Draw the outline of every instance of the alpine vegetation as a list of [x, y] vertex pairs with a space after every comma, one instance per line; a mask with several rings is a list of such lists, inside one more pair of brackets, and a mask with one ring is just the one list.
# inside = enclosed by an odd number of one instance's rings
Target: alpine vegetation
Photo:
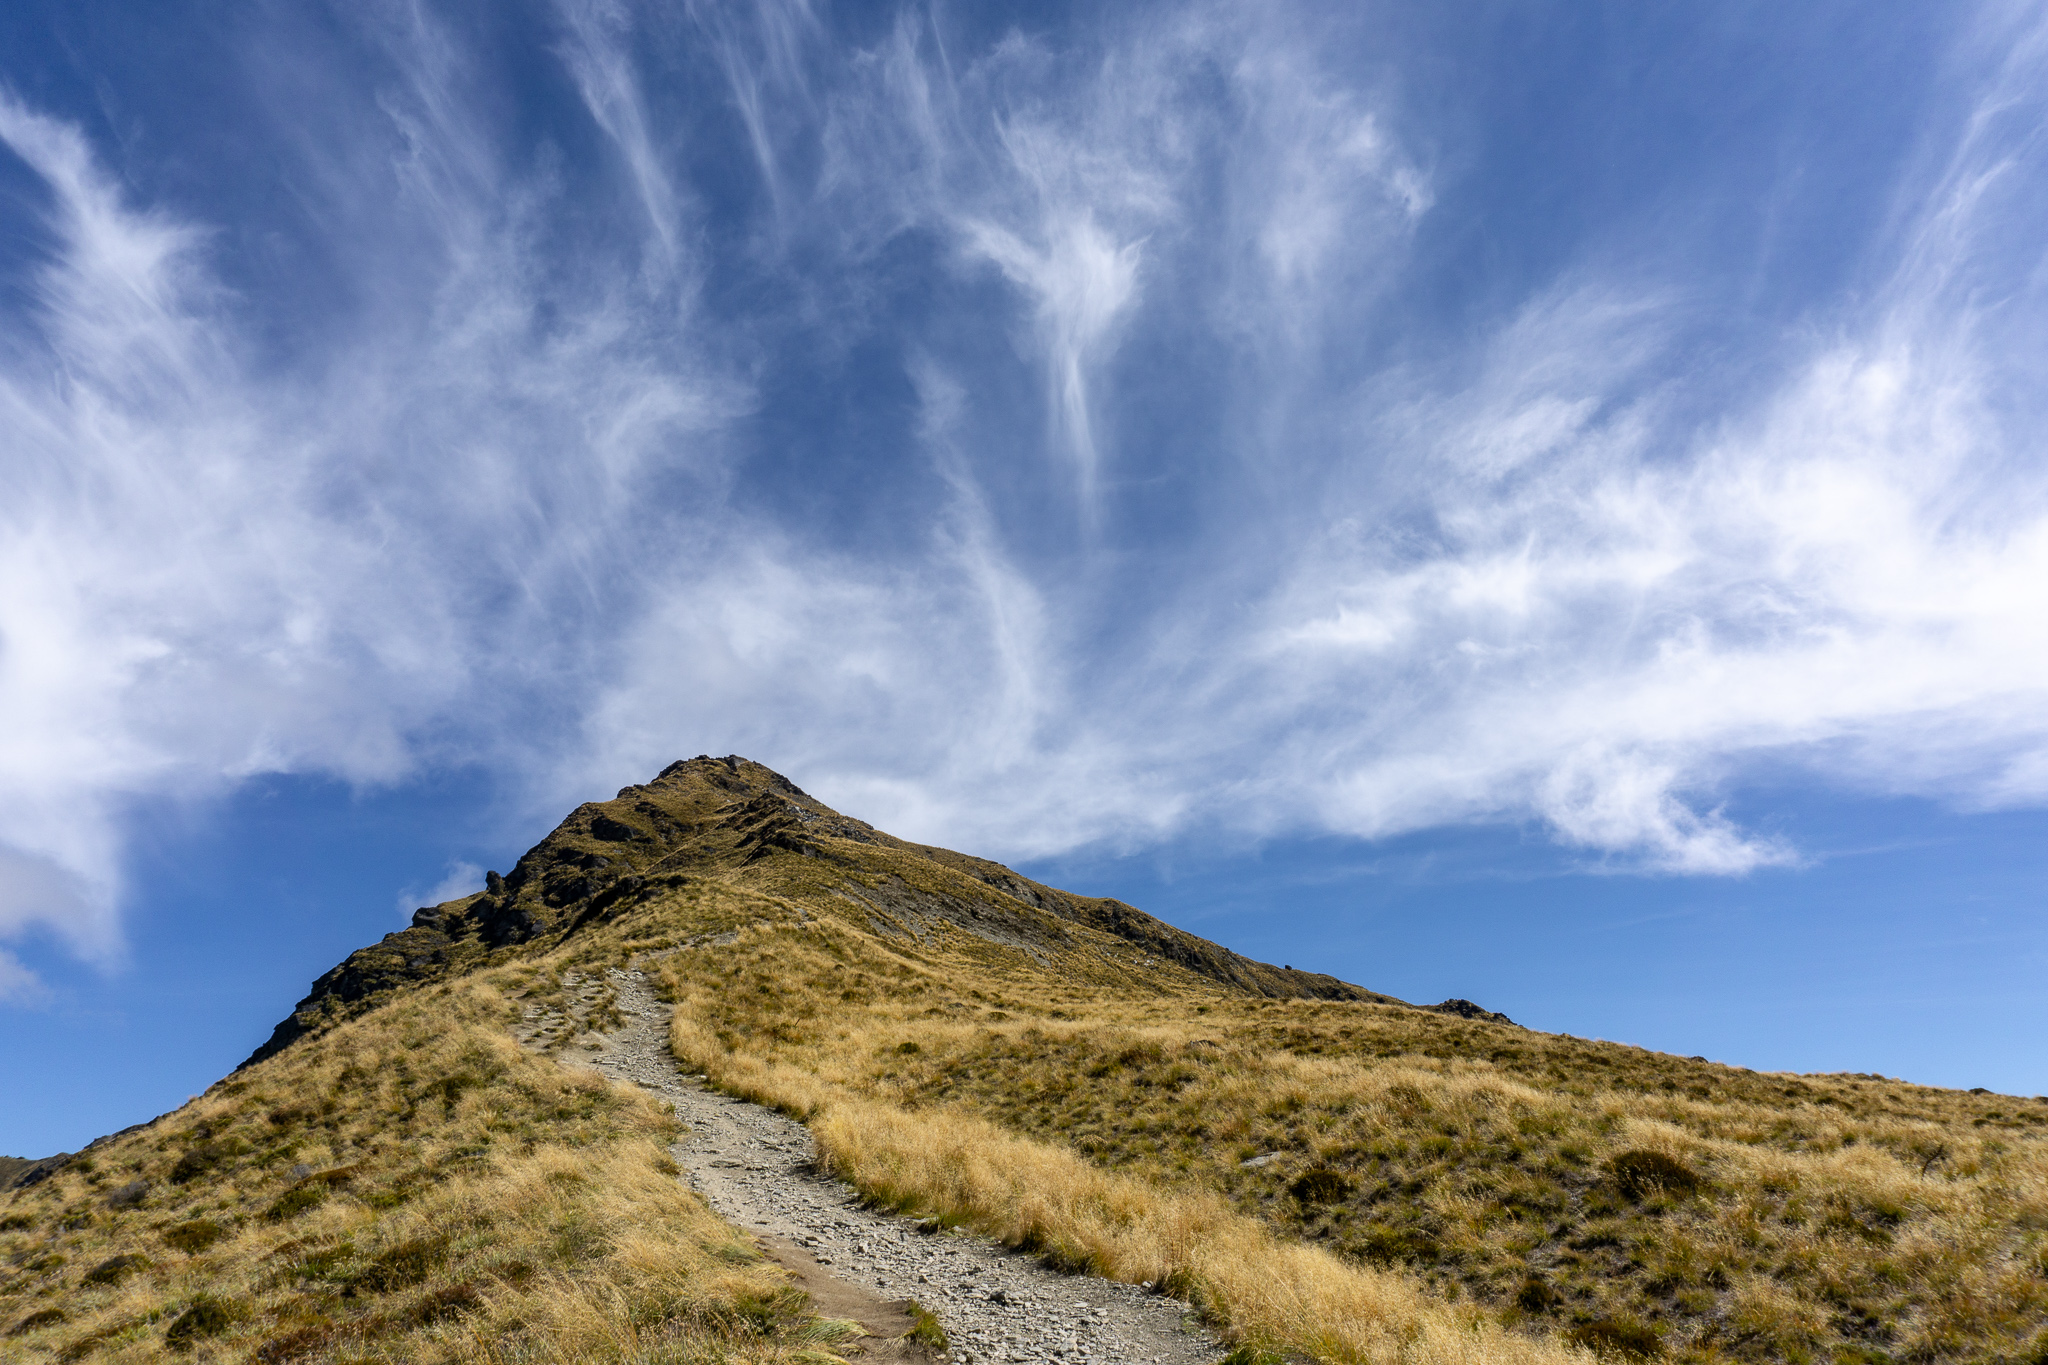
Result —
[[639, 972], [666, 1005], [673, 1074], [807, 1124], [820, 1162], [878, 1209], [934, 1237], [988, 1237], [1060, 1273], [1096, 1275], [1182, 1300], [1243, 1361], [1295, 1358], [1345, 1362], [1792, 1361], [2035, 1361], [2048, 1349], [2048, 1101], [1924, 1088], [1869, 1075], [1777, 1075], [1526, 1029], [1464, 1000], [1421, 1008], [1333, 978], [1254, 962], [1115, 901], [1073, 896], [982, 859], [903, 841], [825, 806], [759, 763], [698, 757], [576, 812], [482, 892], [436, 906], [328, 973], [250, 1062], [179, 1111], [24, 1173], [0, 1200], [0, 1360], [144, 1360], [169, 1352], [248, 1362], [928, 1359], [975, 1349], [949, 1340], [944, 1304], [905, 1311], [901, 1338], [882, 1340], [820, 1310], [750, 1233], [723, 1222], [677, 1175], [677, 1119], [645, 1091], [566, 1064], [625, 1026], [611, 971]]

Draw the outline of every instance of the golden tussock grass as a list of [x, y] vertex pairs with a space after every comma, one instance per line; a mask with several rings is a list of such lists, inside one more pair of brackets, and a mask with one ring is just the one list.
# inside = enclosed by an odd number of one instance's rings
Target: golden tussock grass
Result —
[[1058, 1268], [1159, 1286], [1187, 1296], [1234, 1339], [1254, 1348], [1276, 1348], [1341, 1362], [1402, 1362], [1406, 1365], [1531, 1365], [1572, 1361], [1580, 1353], [1507, 1331], [1481, 1313], [1445, 1304], [1410, 1278], [1347, 1263], [1323, 1249], [1289, 1242], [1211, 1193], [1103, 1171], [1069, 1150], [1021, 1137], [972, 1115], [862, 1101], [809, 1070], [730, 1051], [684, 1011], [672, 1025], [675, 1051], [705, 1066], [724, 1089], [807, 1117], [827, 1166], [884, 1207], [966, 1225], [1042, 1255]]
[[1, 1205], [0, 1360], [137, 1362], [171, 1355], [259, 1362], [601, 1362], [817, 1360], [836, 1332], [678, 1181], [664, 1148], [676, 1124], [644, 1098], [522, 1052], [504, 1032], [509, 1007], [488, 979], [413, 995], [245, 1071], [147, 1129], [105, 1145]]
[[560, 947], [509, 950], [532, 960], [409, 995], [234, 1077], [194, 1104], [0, 1204], [0, 1333], [0, 1359], [141, 1361], [176, 1349], [218, 1359], [425, 1362], [818, 1360], [836, 1335], [668, 1174], [660, 1149], [673, 1123], [641, 1097], [565, 1073], [506, 1038], [522, 991], [535, 1047], [553, 1053], [619, 1016], [594, 967], [659, 949], [676, 1054], [728, 1089], [810, 1121], [830, 1162], [880, 1203], [981, 1229], [1061, 1263], [1186, 1292], [1245, 1346], [1339, 1361], [1585, 1361], [1586, 1351], [1691, 1362], [2048, 1363], [2048, 1102], [1918, 1088], [1872, 1076], [1778, 1076], [1379, 1003], [1252, 999], [1091, 928], [1004, 900], [1005, 870], [796, 828], [776, 836], [821, 856], [773, 853], [760, 830], [702, 822], [729, 809], [707, 788], [705, 812], [668, 811], [678, 851], [560, 834], [561, 863], [540, 880], [566, 907], [587, 868], [620, 856], [650, 879]]
[[1185, 1294], [1249, 1345], [1297, 1350], [1320, 1359], [1349, 1362], [1562, 1362], [1574, 1355], [1548, 1343], [1512, 1335], [1477, 1312], [1456, 1310], [1408, 1279], [1350, 1265], [1320, 1248], [1285, 1241], [1206, 1191], [1173, 1188], [1101, 1171], [1068, 1151], [1006, 1133], [984, 1120], [849, 1101], [828, 1106], [812, 1125], [832, 1167], [888, 1207], [967, 1220], [1011, 1244], [1039, 1251], [1055, 1264], [1131, 1282], [1154, 1282]]
[[[1067, 955], [1034, 955], [953, 932], [880, 935], [854, 915], [800, 918], [757, 896], [754, 923], [729, 947], [681, 951], [663, 965], [677, 1006], [675, 1049], [729, 1088], [810, 1118], [831, 1158], [880, 1199], [945, 1215], [1130, 1279], [1169, 1279], [1199, 1294], [1244, 1337], [1339, 1360], [1435, 1352], [1535, 1350], [1542, 1339], [1700, 1360], [2031, 1361], [2048, 1346], [2048, 1103], [1918, 1088], [1873, 1077], [1784, 1077], [1374, 1003], [1251, 1000], [1086, 940]], [[1199, 1258], [1174, 1252], [1193, 1208], [1218, 1221]], [[943, 1158], [923, 1151], [947, 1133]]]

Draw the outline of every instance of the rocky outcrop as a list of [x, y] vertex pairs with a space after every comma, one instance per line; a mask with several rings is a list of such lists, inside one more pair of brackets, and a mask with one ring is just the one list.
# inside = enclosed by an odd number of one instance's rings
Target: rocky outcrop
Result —
[[1432, 1012], [1514, 1026], [1514, 1021], [1502, 1013], [1487, 1010], [1472, 1001], [1460, 998], [1453, 998], [1432, 1006], [1423, 1007]]

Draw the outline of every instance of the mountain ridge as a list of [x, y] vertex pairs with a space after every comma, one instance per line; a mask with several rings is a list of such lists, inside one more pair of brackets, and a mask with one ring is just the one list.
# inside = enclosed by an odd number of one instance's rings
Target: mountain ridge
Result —
[[[993, 942], [1044, 948], [1065, 941], [1069, 925], [1098, 930], [1224, 986], [1265, 998], [1409, 1003], [1323, 974], [1260, 962], [1182, 930], [1116, 899], [1081, 896], [1032, 880], [995, 861], [898, 838], [823, 804], [774, 769], [736, 755], [671, 762], [651, 782], [626, 786], [612, 800], [580, 804], [504, 874], [490, 871], [485, 891], [416, 911], [411, 925], [355, 952], [323, 976], [238, 1070], [274, 1055], [292, 1042], [370, 1008], [395, 991], [472, 969], [506, 948], [571, 938], [580, 930], [698, 878], [735, 877], [778, 855], [793, 855], [842, 872], [827, 890], [865, 905], [877, 925], [919, 936], [943, 921]], [[915, 886], [897, 869], [879, 869], [874, 852], [909, 855], [940, 875]], [[1471, 1018], [1513, 1022], [1462, 999], [1427, 1008]], [[877, 886], [860, 875], [886, 872]]]

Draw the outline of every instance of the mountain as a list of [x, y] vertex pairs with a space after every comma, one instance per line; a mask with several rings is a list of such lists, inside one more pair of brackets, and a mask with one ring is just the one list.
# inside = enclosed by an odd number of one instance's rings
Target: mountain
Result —
[[[244, 1066], [274, 1055], [292, 1042], [372, 1007], [391, 992], [473, 969], [507, 948], [559, 945], [587, 926], [614, 918], [698, 881], [734, 879], [745, 885], [750, 870], [780, 854], [808, 860], [805, 892], [852, 900], [885, 932], [921, 935], [941, 921], [980, 937], [1042, 953], [1073, 950], [1086, 931], [1107, 935], [1233, 990], [1260, 997], [1402, 1002], [1322, 974], [1256, 962], [1115, 900], [1082, 897], [1032, 881], [995, 862], [897, 839], [816, 801], [780, 774], [747, 759], [701, 757], [672, 764], [648, 784], [623, 788], [612, 801], [582, 804], [503, 876], [491, 871], [483, 893], [416, 912], [413, 925], [355, 953], [322, 977]], [[1469, 1016], [1480, 1008], [1460, 999], [1439, 1008]]]
[[38, 1166], [0, 1196], [0, 1360], [147, 1361], [169, 1350], [250, 1362], [840, 1360], [862, 1349], [676, 1178], [677, 1118], [648, 1089], [591, 1073], [627, 1029], [656, 1030], [676, 1063], [719, 1093], [801, 1120], [823, 1166], [933, 1235], [970, 1228], [1046, 1262], [1177, 1295], [1236, 1348], [1232, 1360], [1569, 1365], [1597, 1356], [1720, 1364], [2048, 1361], [2048, 1100], [1918, 1087], [1866, 1073], [1794, 1077], [1525, 1028], [1465, 1000], [1422, 1009], [1332, 977], [1254, 962], [1119, 903], [1046, 887], [996, 863], [895, 838], [827, 807], [758, 763], [699, 756], [571, 816], [482, 892], [438, 906], [328, 972], [249, 1062], [183, 1109]]

